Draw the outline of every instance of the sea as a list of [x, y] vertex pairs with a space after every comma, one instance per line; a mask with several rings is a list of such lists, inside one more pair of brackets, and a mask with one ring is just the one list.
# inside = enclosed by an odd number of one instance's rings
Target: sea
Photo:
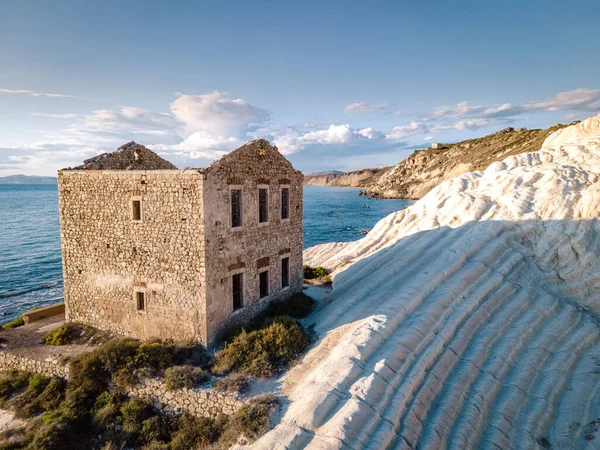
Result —
[[[57, 186], [50, 184], [42, 185], [22, 184], [0, 185], [0, 323], [8, 322], [30, 308], [60, 302], [63, 297], [63, 288], [57, 190]], [[359, 239], [382, 218], [388, 214], [402, 209], [412, 202], [405, 200], [372, 199], [358, 195], [359, 189], [349, 188], [304, 186], [304, 248], [327, 242], [346, 242]]]

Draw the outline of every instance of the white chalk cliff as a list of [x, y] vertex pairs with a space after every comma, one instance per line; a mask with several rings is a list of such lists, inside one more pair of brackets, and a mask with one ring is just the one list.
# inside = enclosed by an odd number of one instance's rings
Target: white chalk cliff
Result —
[[254, 444], [253, 448], [381, 449], [385, 448], [454, 449], [497, 448], [593, 448], [600, 441], [600, 376], [600, 115], [550, 135], [539, 152], [516, 155], [491, 165], [483, 172], [468, 173], [441, 184], [408, 209], [387, 216], [363, 239], [349, 244], [325, 244], [305, 251], [306, 263], [337, 269], [328, 305], [314, 315], [317, 342], [300, 363], [286, 374], [282, 394], [288, 397], [277, 425]]

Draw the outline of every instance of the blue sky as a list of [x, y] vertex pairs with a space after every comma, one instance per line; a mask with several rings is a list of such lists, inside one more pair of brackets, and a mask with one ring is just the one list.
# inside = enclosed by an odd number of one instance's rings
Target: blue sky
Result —
[[301, 170], [308, 172], [330, 169], [347, 170], [398, 163], [416, 148], [427, 148], [431, 142], [450, 142], [484, 135], [507, 126], [536, 128], [587, 117], [600, 112], [600, 2], [536, 0], [515, 2], [447, 1], [342, 2], [218, 1], [203, 2], [153, 1], [0, 1], [0, 176], [18, 173], [45, 175], [132, 140], [143, 143], [181, 167], [202, 166], [253, 137], [267, 137]]

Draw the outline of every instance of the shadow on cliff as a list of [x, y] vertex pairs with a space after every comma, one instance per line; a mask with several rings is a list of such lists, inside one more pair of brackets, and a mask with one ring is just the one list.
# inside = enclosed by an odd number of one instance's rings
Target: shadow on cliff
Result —
[[[359, 377], [371, 371], [394, 351], [396, 345], [408, 345], [400, 336], [408, 330], [415, 336], [414, 344], [439, 332], [453, 311], [466, 307], [467, 300], [485, 306], [501, 288], [514, 293], [503, 301], [508, 302], [523, 290], [548, 297], [562, 305], [570, 305], [587, 316], [600, 317], [600, 221], [593, 219], [579, 221], [567, 220], [487, 221], [469, 222], [457, 228], [445, 227], [414, 233], [355, 262], [335, 276], [333, 289], [324, 305], [316, 310], [307, 320], [315, 325], [316, 341], [299, 364], [288, 371], [284, 380], [287, 385], [286, 391], [297, 400], [301, 393], [293, 391], [294, 386], [300, 385], [310, 377], [321, 380], [327, 379], [330, 371], [335, 395], [346, 400], [321, 401], [311, 413], [316, 428], [334, 416], [351, 395], [349, 389]], [[288, 410], [289, 400], [285, 397], [282, 407], [282, 418]], [[339, 379], [347, 366], [352, 368], [343, 380]], [[381, 343], [393, 339], [392, 346]], [[337, 367], [330, 367], [337, 361], [343, 362]], [[432, 316], [440, 317], [439, 322], [433, 321]]]

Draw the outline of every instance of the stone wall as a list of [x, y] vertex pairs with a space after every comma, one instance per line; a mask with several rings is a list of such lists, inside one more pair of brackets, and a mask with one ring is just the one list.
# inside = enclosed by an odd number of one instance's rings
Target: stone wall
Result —
[[[205, 268], [203, 186], [204, 174], [199, 170], [108, 171], [92, 170], [66, 170], [59, 172], [58, 179], [66, 311], [67, 320], [89, 324], [104, 330], [143, 339], [155, 337], [182, 340], [204, 341], [206, 334], [204, 306], [204, 272]], [[137, 221], [132, 218], [132, 200], [141, 200], [142, 220]], [[145, 294], [145, 308], [138, 312], [135, 297], [136, 290]]]
[[145, 400], [153, 403], [156, 408], [176, 412], [186, 411], [197, 417], [215, 417], [220, 414], [231, 415], [241, 408], [245, 403], [236, 396], [231, 394], [221, 393], [208, 389], [202, 389], [196, 390], [184, 388], [176, 390], [168, 391], [161, 380], [153, 379], [146, 379], [143, 383], [137, 386], [130, 391], [131, 394]]
[[55, 376], [59, 376], [67, 379], [69, 375], [69, 370], [68, 365], [64, 364], [56, 360], [38, 360], [6, 352], [7, 351], [0, 351], [0, 370], [11, 370], [15, 369], [35, 373], [50, 377]]
[[[230, 153], [206, 169], [207, 177], [205, 182], [206, 250], [208, 257], [206, 274], [207, 304], [207, 332], [210, 341], [224, 327], [245, 322], [270, 300], [286, 297], [302, 290], [303, 210], [303, 175], [298, 171], [273, 147], [266, 140], [255, 140]], [[232, 186], [242, 187], [242, 228], [232, 228], [230, 213], [230, 190]], [[232, 289], [232, 274], [244, 272], [244, 307], [233, 312]], [[258, 223], [258, 185], [268, 187], [269, 223]], [[281, 186], [290, 187], [289, 220], [281, 220]], [[269, 269], [269, 296], [259, 300], [259, 270]], [[291, 285], [283, 290], [281, 283], [281, 259], [284, 255], [290, 257], [289, 277]]]
[[[129, 390], [130, 394], [150, 402], [159, 409], [167, 411], [178, 412], [186, 411], [197, 417], [215, 417], [220, 414], [231, 415], [243, 406], [244, 402], [236, 395], [218, 392], [211, 389], [201, 389], [195, 390], [187, 388], [169, 391], [162, 380], [156, 379], [146, 379], [142, 382]], [[56, 360], [49, 360], [43, 361], [9, 353], [5, 351], [0, 351], [0, 371], [18, 370], [41, 374], [48, 377], [57, 376], [67, 379], [69, 378], [69, 366]]]

